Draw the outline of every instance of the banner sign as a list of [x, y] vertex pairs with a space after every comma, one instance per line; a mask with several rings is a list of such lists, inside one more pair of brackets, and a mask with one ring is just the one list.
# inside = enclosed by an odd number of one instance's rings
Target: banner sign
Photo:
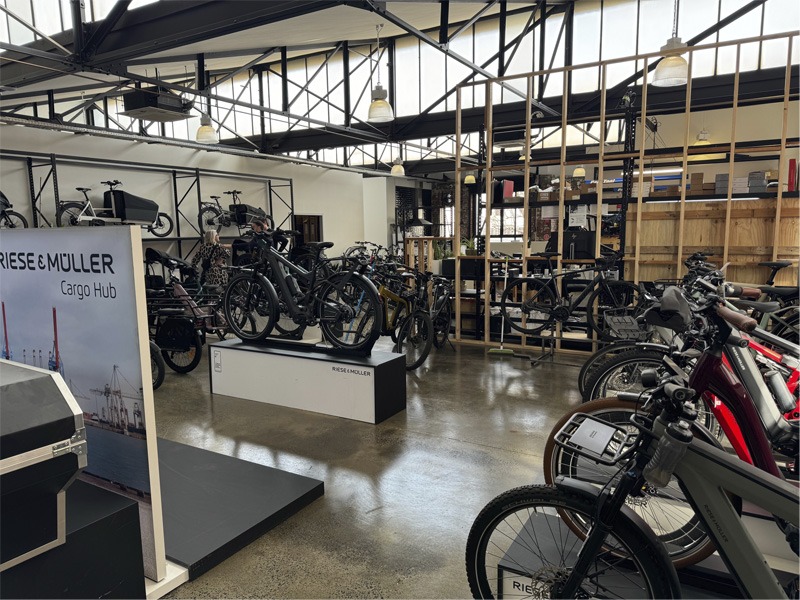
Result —
[[87, 479], [140, 501], [146, 576], [157, 580], [163, 577], [163, 538], [151, 374], [144, 304], [141, 229], [126, 226], [4, 230], [0, 234], [0, 302], [2, 306], [2, 358], [60, 372], [83, 411], [88, 443]]

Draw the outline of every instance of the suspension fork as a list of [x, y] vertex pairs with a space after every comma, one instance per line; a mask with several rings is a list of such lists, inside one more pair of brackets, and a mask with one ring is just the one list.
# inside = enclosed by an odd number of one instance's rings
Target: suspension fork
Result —
[[636, 454], [636, 458], [630, 469], [625, 471], [614, 491], [610, 493], [606, 488], [599, 496], [594, 522], [578, 554], [576, 562], [572, 568], [568, 577], [560, 589], [554, 590], [558, 597], [565, 598], [576, 598], [582, 581], [599, 553], [608, 536], [613, 530], [616, 520], [624, 505], [629, 494], [633, 491], [641, 488], [644, 483], [642, 470], [649, 457], [647, 453], [640, 450]]

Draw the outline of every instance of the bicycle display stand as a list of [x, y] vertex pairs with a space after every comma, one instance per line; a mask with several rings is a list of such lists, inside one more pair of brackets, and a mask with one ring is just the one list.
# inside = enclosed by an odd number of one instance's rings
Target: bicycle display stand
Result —
[[[542, 556], [560, 556], [560, 550], [553, 545], [552, 552], [533, 553], [527, 540], [534, 539], [536, 535], [533, 524], [528, 521], [498, 563], [498, 598], [502, 598], [505, 594], [516, 597], [521, 593], [534, 596], [536, 580], [531, 580], [530, 573], [542, 569], [544, 579], [539, 583], [544, 586], [548, 586], [546, 566], [542, 564]], [[727, 570], [721, 558], [715, 554], [697, 564], [678, 570], [683, 596], [687, 598], [734, 598], [741, 597], [741, 593], [733, 578]], [[776, 575], [781, 582], [788, 583], [793, 575], [780, 570], [775, 570]], [[576, 556], [580, 546], [575, 536], [576, 544], [572, 551]], [[553, 527], [557, 529], [559, 517], [553, 516]], [[568, 565], [571, 556], [561, 557]], [[547, 546], [543, 543], [539, 550], [545, 550]]]
[[406, 409], [406, 384], [405, 357], [398, 353], [374, 352], [369, 356], [359, 356], [352, 353], [332, 352], [314, 345], [283, 340], [254, 344], [233, 339], [211, 345], [209, 355], [211, 392], [264, 403], [294, 408], [376, 424]]
[[[542, 352], [538, 357], [531, 357], [530, 360], [531, 367], [535, 367], [547, 358], [553, 363], [555, 351], [555, 332], [553, 329], [552, 334], [554, 335], [540, 337]], [[545, 350], [545, 343], [547, 346], [547, 350]]]

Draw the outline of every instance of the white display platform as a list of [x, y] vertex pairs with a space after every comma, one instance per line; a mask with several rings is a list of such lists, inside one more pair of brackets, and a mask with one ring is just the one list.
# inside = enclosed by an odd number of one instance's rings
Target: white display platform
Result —
[[266, 345], [245, 343], [237, 339], [211, 344], [209, 353], [211, 389], [212, 393], [294, 408], [376, 424], [405, 409], [406, 399], [405, 359], [403, 355], [385, 352], [375, 352], [366, 357], [329, 353], [320, 348], [301, 343], [271, 342]]

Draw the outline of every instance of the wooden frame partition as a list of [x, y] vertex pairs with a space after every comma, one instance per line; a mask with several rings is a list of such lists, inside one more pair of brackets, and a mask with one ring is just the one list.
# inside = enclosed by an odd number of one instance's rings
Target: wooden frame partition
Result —
[[[460, 181], [467, 171], [482, 170], [486, 173], [484, 190], [487, 196], [486, 217], [480, 233], [484, 236], [483, 276], [484, 296], [477, 292], [475, 301], [483, 306], [483, 334], [473, 341], [462, 337], [461, 285], [455, 285], [456, 341], [496, 346], [491, 333], [492, 299], [489, 294], [492, 270], [491, 245], [492, 173], [498, 171], [523, 171], [522, 211], [524, 216], [522, 258], [509, 261], [521, 265], [522, 273], [528, 273], [531, 210], [538, 205], [538, 199], [530, 194], [530, 177], [533, 166], [559, 166], [558, 217], [557, 233], [562, 241], [568, 201], [565, 194], [568, 165], [593, 164], [597, 166], [596, 197], [584, 201], [596, 204], [597, 222], [594, 251], [598, 257], [601, 249], [601, 223], [604, 203], [614, 197], [605, 194], [603, 182], [608, 171], [626, 158], [638, 161], [638, 190], [628, 205], [626, 264], [625, 278], [636, 282], [680, 278], [685, 257], [698, 250], [711, 250], [730, 266], [728, 279], [758, 284], [767, 271], [754, 266], [758, 261], [788, 258], [796, 263], [800, 252], [800, 199], [797, 192], [784, 192], [787, 159], [796, 156], [800, 145], [800, 132], [789, 131], [791, 103], [797, 101], [791, 91], [792, 57], [799, 31], [693, 46], [684, 51], [690, 68], [685, 93], [682, 145], [657, 152], [646, 149], [648, 108], [649, 65], [660, 57], [658, 52], [470, 82], [456, 87], [456, 176]], [[764, 154], [770, 162], [777, 160], [777, 193], [745, 194], [738, 193], [734, 184], [737, 155], [737, 121], [742, 115], [739, 98], [742, 45], [784, 39], [788, 47], [782, 98], [764, 98], [782, 108], [780, 144], [767, 140], [742, 143], [751, 155]], [[691, 145], [693, 59], [696, 52], [734, 46], [736, 55], [731, 112], [731, 140], [700, 148]], [[607, 123], [608, 67], [616, 63], [639, 61], [643, 66], [641, 82], [640, 131], [635, 152], [627, 153], [608, 149], [606, 130]], [[569, 115], [570, 72], [598, 67], [600, 83], [599, 146], [597, 155], [576, 155], [567, 144], [568, 127], [581, 127]], [[561, 143], [558, 161], [537, 159], [531, 147], [532, 109], [536, 79], [560, 73], [563, 78], [560, 124]], [[526, 92], [524, 159], [520, 164], [493, 164], [495, 93], [499, 88], [507, 91], [514, 85]], [[466, 137], [462, 128], [462, 89], [483, 86], [486, 153], [485, 164], [464, 166], [461, 161]], [[727, 193], [718, 197], [688, 186], [689, 171], [699, 165], [692, 160], [699, 155], [729, 154], [716, 162], [727, 163]], [[653, 180], [651, 193], [646, 193], [645, 162], [676, 161], [680, 166], [680, 184], [677, 195], [658, 199]], [[462, 235], [460, 217], [462, 205], [461, 185], [455, 185], [455, 230], [456, 250]], [[786, 269], [781, 283], [796, 283], [797, 269]], [[742, 221], [749, 218], [758, 223], [750, 240]], [[455, 277], [460, 282], [463, 271], [461, 257], [457, 255]], [[520, 342], [506, 345], [519, 347], [530, 346], [530, 337], [519, 336]], [[556, 350], [563, 350], [560, 325], [556, 331]], [[703, 235], [703, 227], [722, 226], [712, 235]], [[588, 347], [596, 348], [597, 340], [587, 336]], [[560, 272], [565, 264], [560, 256], [555, 263]]]

